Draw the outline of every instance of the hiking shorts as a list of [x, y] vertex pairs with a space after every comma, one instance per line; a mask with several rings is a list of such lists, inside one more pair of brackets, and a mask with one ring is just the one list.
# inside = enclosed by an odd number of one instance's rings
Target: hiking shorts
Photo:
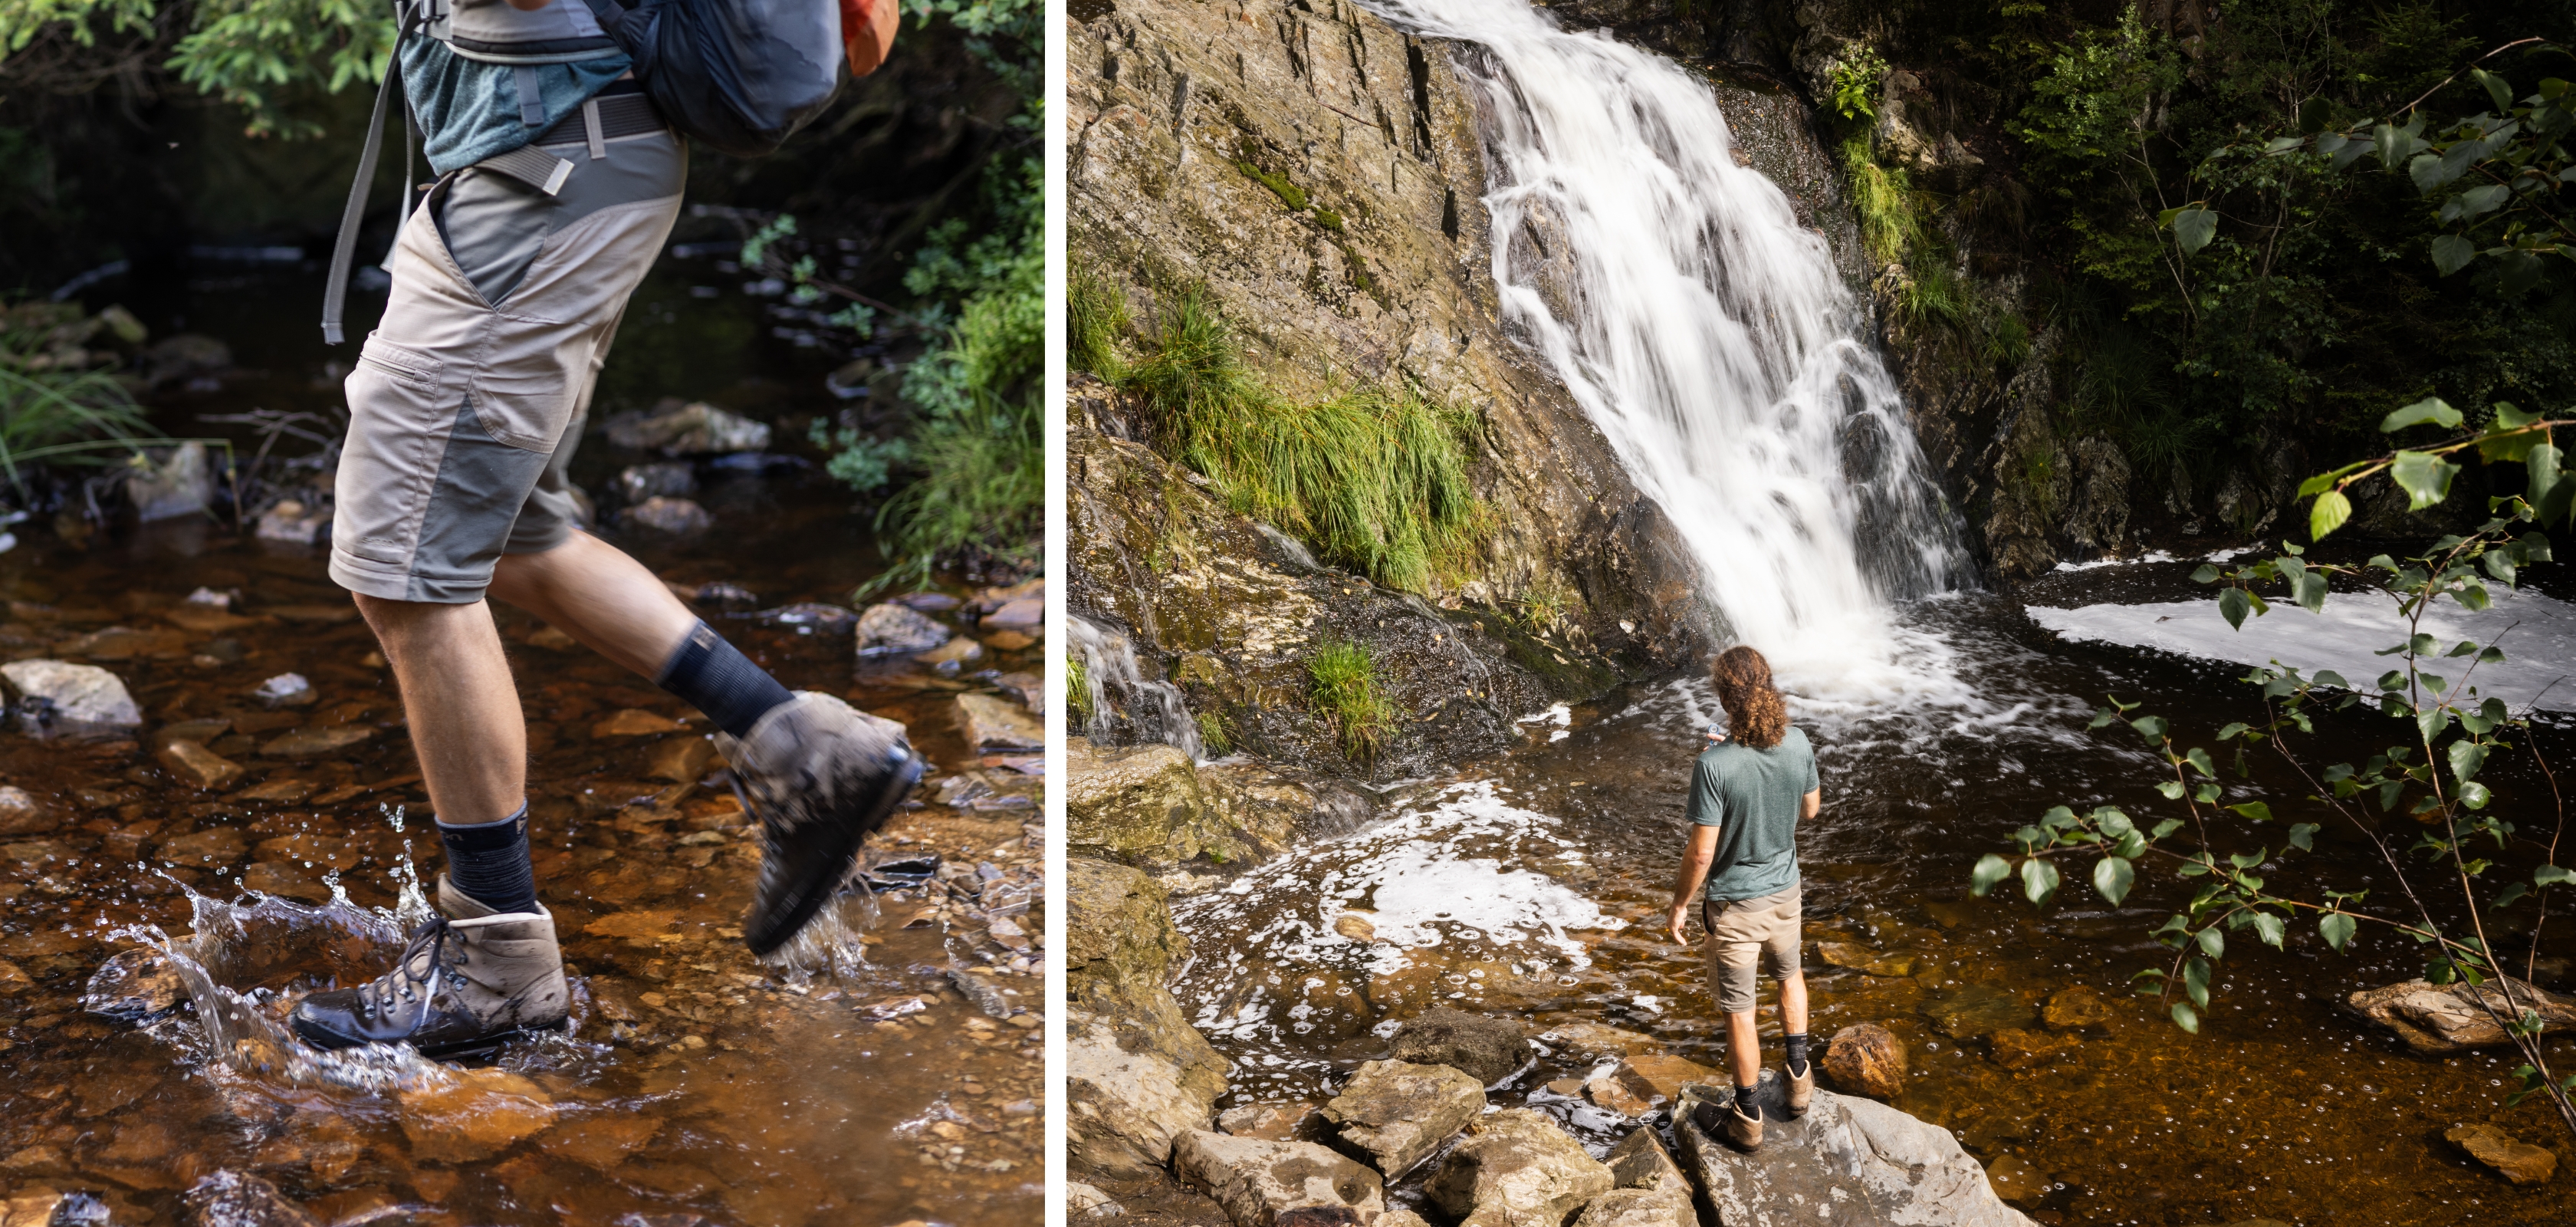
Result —
[[388, 305], [344, 385], [352, 421], [336, 478], [330, 574], [351, 592], [392, 600], [461, 604], [480, 600], [503, 553], [541, 553], [564, 544], [580, 521], [580, 503], [567, 469], [587, 416], [589, 398], [626, 303], [658, 255], [679, 212], [686, 169], [686, 145], [667, 127], [599, 142], [542, 145], [573, 166], [554, 196], [486, 166], [469, 166], [441, 178], [398, 235]]
[[1802, 886], [1794, 884], [1785, 890], [1754, 899], [1733, 901], [1704, 900], [1703, 909], [1709, 977], [1721, 1011], [1729, 1014], [1748, 1013], [1756, 1007], [1756, 962], [1765, 963], [1773, 978], [1783, 980], [1800, 973]]

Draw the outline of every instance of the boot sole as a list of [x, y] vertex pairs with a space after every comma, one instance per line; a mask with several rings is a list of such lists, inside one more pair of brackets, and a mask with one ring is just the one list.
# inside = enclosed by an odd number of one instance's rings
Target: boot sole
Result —
[[860, 847], [886, 824], [895, 810], [910, 796], [926, 769], [919, 752], [912, 752], [874, 803], [853, 821], [839, 824], [815, 823], [791, 836], [786, 847], [774, 849], [772, 855], [794, 858], [799, 867], [778, 897], [755, 899], [754, 913], [744, 938], [754, 956], [765, 957], [791, 941], [838, 892], [857, 860]]
[[[569, 1031], [569, 1016], [549, 1023], [533, 1024], [473, 1038], [426, 1046], [414, 1045], [415, 1051], [425, 1058], [437, 1059], [488, 1056], [513, 1041]], [[292, 1018], [289, 1023], [295, 1035], [307, 1045], [321, 1051], [342, 1051], [376, 1041], [355, 1040], [333, 1033], [309, 1029], [301, 1018]]]

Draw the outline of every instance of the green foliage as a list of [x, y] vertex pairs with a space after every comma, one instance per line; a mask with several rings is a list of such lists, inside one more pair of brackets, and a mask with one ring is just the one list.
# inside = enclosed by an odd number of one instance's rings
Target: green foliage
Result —
[[1330, 640], [1323, 642], [1308, 663], [1310, 703], [1333, 725], [1345, 755], [1355, 761], [1373, 758], [1396, 729], [1396, 715], [1379, 682], [1374, 661], [1365, 646], [1349, 641]]
[[1194, 716], [1203, 751], [1210, 757], [1223, 757], [1233, 752], [1234, 744], [1229, 723], [1221, 713], [1211, 712], [1200, 712]]
[[123, 383], [112, 374], [114, 354], [85, 348], [105, 330], [130, 344], [142, 340], [142, 327], [118, 307], [91, 318], [76, 304], [31, 302], [11, 306], [0, 303], [0, 473], [23, 495], [24, 465], [39, 462], [61, 465], [97, 465], [119, 453], [132, 458], [147, 444], [164, 442]]
[[1832, 73], [1833, 105], [1846, 121], [1875, 117], [1875, 96], [1887, 71], [1886, 61], [1876, 49], [1865, 44], [1851, 44]]
[[1127, 368], [1118, 350], [1133, 328], [1124, 289], [1087, 267], [1073, 269], [1069, 279], [1067, 304], [1068, 366], [1114, 384], [1124, 380]]
[[104, 52], [101, 43], [149, 43], [162, 27], [183, 31], [170, 46], [166, 64], [186, 85], [244, 109], [251, 135], [313, 136], [318, 126], [291, 118], [286, 110], [300, 92], [336, 92], [353, 84], [372, 85], [381, 79], [396, 32], [389, 5], [372, 0], [60, 0], [13, 0], [0, 6], [0, 50], [14, 56], [42, 37]]
[[[2473, 612], [2490, 608], [2494, 586], [2513, 587], [2527, 568], [2553, 560], [2545, 527], [2576, 527], [2576, 484], [2561, 476], [2553, 429], [2576, 426], [2498, 403], [2482, 429], [2438, 445], [2399, 450], [2309, 478], [2316, 537], [2332, 532], [2349, 512], [2347, 486], [2386, 473], [2425, 508], [2449, 499], [2455, 457], [2475, 450], [2492, 464], [2523, 464], [2525, 492], [2492, 497], [2489, 517], [2472, 532], [2448, 535], [2403, 560], [2383, 553], [2361, 564], [2314, 561], [2300, 545], [2243, 567], [2201, 566], [2194, 579], [2218, 586], [2217, 607], [2232, 627], [2268, 613], [2278, 599], [2321, 612], [2338, 584], [2392, 603], [2409, 634], [2381, 652], [2395, 665], [2368, 683], [2272, 664], [2244, 677], [2261, 694], [2261, 717], [2219, 728], [2216, 748], [2183, 744], [2168, 721], [2114, 698], [2092, 718], [2093, 729], [2126, 727], [2163, 762], [2157, 793], [2182, 811], [2147, 828], [2119, 807], [2056, 808], [2014, 834], [2015, 856], [1985, 855], [1970, 874], [1971, 892], [1982, 897], [2017, 871], [2033, 904], [2046, 905], [2059, 889], [2054, 860], [2094, 855], [2093, 887], [2117, 908], [2146, 864], [2166, 867], [2189, 900], [2153, 933], [2173, 954], [2135, 977], [2191, 1033], [2212, 1010], [2212, 980], [2234, 932], [2281, 950], [2294, 928], [2311, 920], [2330, 950], [2349, 952], [2364, 922], [2389, 928], [2428, 948], [2427, 980], [2481, 984], [2515, 973], [2527, 981], [2540, 954], [2536, 938], [2519, 969], [2497, 956], [2489, 942], [2489, 915], [2576, 880], [2550, 859], [2564, 828], [2519, 840], [2516, 824], [2490, 809], [2492, 794], [2482, 775], [2493, 758], [2531, 744], [2528, 718], [2477, 688], [2478, 669], [2507, 659], [2496, 642], [2446, 641], [2430, 629], [2443, 602]], [[2261, 747], [2277, 752], [2311, 787], [2305, 803], [2370, 847], [2400, 884], [2407, 910], [2395, 916], [2361, 910], [2364, 895], [2310, 884], [2301, 865], [2323, 823], [2294, 822], [2281, 832], [2270, 801], [2229, 802], [2219, 763]], [[2525, 1057], [2514, 1100], [2545, 1093], [2576, 1135], [2576, 1079], [2550, 1073], [2538, 1016], [2509, 980], [2480, 1005]], [[2394, 739], [2363, 760], [2316, 767], [2293, 739], [2316, 734], [2318, 713], [2371, 707], [2392, 719]], [[2383, 432], [2461, 428], [2465, 415], [2435, 397], [2386, 413]], [[2402, 849], [2383, 824], [2391, 817], [2412, 821], [2416, 838]], [[2456, 908], [2431, 903], [2456, 891]]]
[[1456, 565], [1472, 547], [1478, 505], [1466, 478], [1468, 415], [1427, 401], [1409, 386], [1362, 388], [1304, 405], [1278, 396], [1242, 365], [1237, 342], [1200, 287], [1179, 294], [1167, 310], [1151, 352], [1128, 368], [1123, 385], [1150, 406], [1164, 450], [1217, 483], [1235, 510], [1269, 520], [1310, 543], [1323, 558], [1393, 588], [1421, 591], [1440, 568]]
[[1069, 651], [1066, 655], [1065, 676], [1065, 691], [1070, 727], [1078, 729], [1088, 726], [1096, 718], [1085, 658]]

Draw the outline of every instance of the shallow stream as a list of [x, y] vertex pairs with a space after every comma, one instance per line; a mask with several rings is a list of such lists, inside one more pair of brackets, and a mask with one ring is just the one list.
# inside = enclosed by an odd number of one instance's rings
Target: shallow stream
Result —
[[[37, 809], [8, 815], [0, 857], [0, 1191], [96, 1190], [120, 1224], [181, 1222], [181, 1192], [218, 1168], [265, 1177], [328, 1223], [572, 1225], [1026, 1224], [1043, 1195], [1041, 777], [1028, 756], [980, 756], [960, 727], [955, 698], [1037, 670], [1038, 645], [1020, 637], [947, 674], [909, 663], [854, 669], [850, 630], [757, 616], [801, 601], [840, 604], [879, 567], [862, 512], [812, 466], [700, 467], [698, 495], [716, 526], [693, 538], [604, 529], [666, 579], [688, 587], [723, 582], [750, 594], [702, 602], [704, 615], [792, 687], [826, 690], [907, 725], [934, 775], [871, 850], [882, 890], [847, 902], [835, 927], [789, 968], [756, 963], [737, 939], [759, 853], [695, 711], [518, 613], [499, 615], [529, 720], [536, 870], [576, 984], [572, 1034], [516, 1043], [481, 1067], [439, 1066], [398, 1050], [319, 1060], [280, 1038], [277, 1022], [297, 992], [380, 973], [440, 861], [391, 678], [317, 547], [251, 539], [193, 517], [95, 537], [82, 550], [40, 531], [0, 558], [0, 655], [94, 663], [120, 674], [146, 716], [139, 738], [85, 743], [0, 733], [0, 781], [30, 793]], [[801, 438], [805, 419], [839, 408], [822, 379], [843, 356], [799, 344], [793, 323], [706, 260], [666, 260], [629, 312], [593, 417], [675, 396], [708, 399]], [[243, 432], [206, 418], [260, 408], [320, 411], [338, 403], [334, 359], [311, 329], [315, 270], [201, 263], [166, 287], [101, 286], [95, 306], [122, 299], [161, 335], [180, 327], [228, 342], [234, 365], [156, 398], [156, 421], [174, 434]], [[84, 1010], [83, 991], [109, 957], [166, 940], [188, 998], [142, 1025]], [[207, 748], [245, 769], [214, 789], [195, 788], [154, 757], [167, 729], [188, 722]], [[575, 476], [596, 493], [643, 455], [614, 455], [594, 431]], [[310, 680], [312, 702], [270, 710], [251, 691], [289, 671]], [[199, 588], [238, 596], [228, 610], [184, 602]], [[972, 597], [969, 578], [941, 576], [940, 592]]]

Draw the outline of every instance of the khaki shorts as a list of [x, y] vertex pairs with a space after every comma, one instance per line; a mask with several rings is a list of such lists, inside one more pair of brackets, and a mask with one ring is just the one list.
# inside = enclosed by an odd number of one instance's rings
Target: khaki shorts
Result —
[[664, 130], [606, 142], [598, 160], [581, 145], [546, 147], [574, 164], [560, 191], [552, 197], [484, 166], [468, 167], [442, 179], [399, 234], [389, 304], [344, 386], [352, 420], [336, 478], [331, 576], [354, 593], [401, 601], [462, 604], [480, 600], [503, 553], [540, 553], [562, 545], [577, 524], [578, 502], [566, 472], [598, 373], [626, 303], [659, 253], [678, 213], [686, 168], [685, 146]]
[[1710, 981], [1722, 1013], [1748, 1013], [1756, 1007], [1756, 962], [1765, 963], [1774, 979], [1784, 980], [1800, 972], [1802, 897], [1800, 884], [1756, 899], [1723, 902], [1703, 900], [1703, 922], [1708, 934], [1706, 948]]

